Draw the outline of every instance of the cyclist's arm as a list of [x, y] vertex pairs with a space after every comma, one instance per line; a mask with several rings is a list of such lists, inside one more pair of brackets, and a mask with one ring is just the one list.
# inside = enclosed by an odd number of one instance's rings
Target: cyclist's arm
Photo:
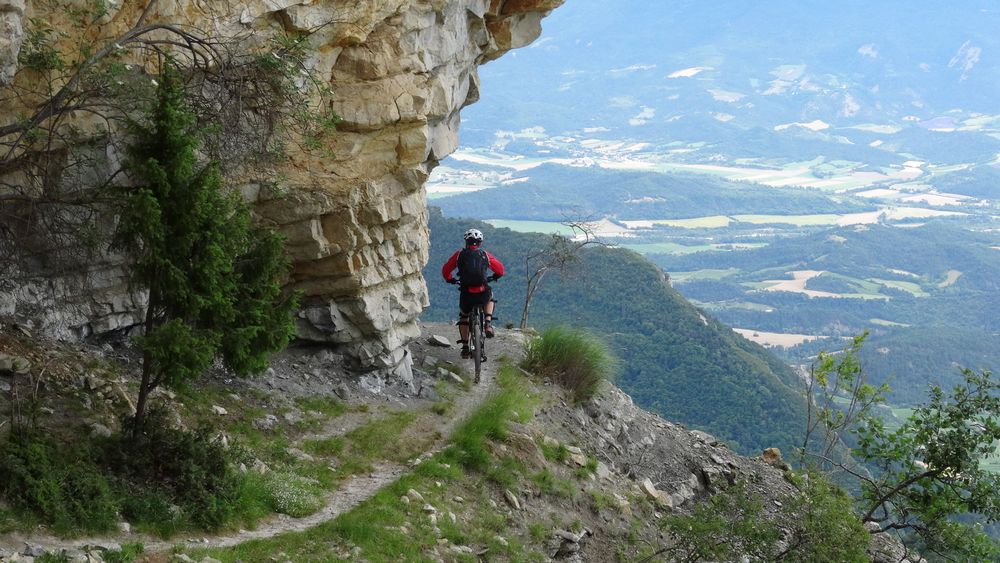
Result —
[[450, 282], [454, 281], [453, 280], [452, 272], [457, 269], [457, 261], [460, 251], [456, 251], [445, 263], [442, 268], [442, 275], [445, 281]]
[[490, 269], [494, 274], [497, 279], [503, 276], [505, 271], [505, 268], [502, 262], [501, 262], [491, 254], [488, 252], [486, 252], [489, 261], [489, 265]]

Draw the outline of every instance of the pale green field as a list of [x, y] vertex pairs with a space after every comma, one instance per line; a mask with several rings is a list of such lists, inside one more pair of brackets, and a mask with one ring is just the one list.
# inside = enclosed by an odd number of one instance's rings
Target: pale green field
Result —
[[552, 234], [558, 234], [566, 236], [571, 236], [574, 234], [573, 229], [561, 223], [556, 222], [540, 221], [508, 220], [487, 220], [486, 222], [498, 228], [507, 228], [517, 232]]
[[766, 305], [746, 301], [732, 300], [734, 301], [711, 302], [698, 302], [691, 300], [696, 306], [712, 311], [717, 310], [737, 309], [754, 311], [768, 313], [774, 311], [774, 308]]
[[[856, 293], [846, 294], [840, 294], [845, 297], [849, 297], [875, 299], [881, 299], [888, 298], [880, 293], [881, 284], [870, 281], [831, 272], [826, 272], [821, 276], [838, 278], [845, 281], [856, 285], [860, 291]], [[805, 288], [809, 289], [808, 281]]]
[[714, 245], [696, 245], [688, 246], [675, 243], [664, 242], [662, 243], [623, 244], [622, 247], [644, 254], [654, 253], [667, 254], [687, 254], [708, 251], [721, 251]]
[[954, 284], [961, 277], [963, 273], [957, 270], [949, 270], [946, 274], [946, 279], [937, 285], [940, 288], [946, 288]]
[[754, 224], [789, 224], [795, 226], [813, 226], [836, 225], [842, 215], [832, 214], [796, 215], [737, 215], [732, 218], [738, 221]]
[[908, 327], [912, 325], [887, 320], [878, 318], [873, 318], [868, 320], [871, 323], [878, 326], [895, 327]]
[[670, 279], [679, 283], [698, 280], [719, 280], [732, 275], [736, 274], [741, 271], [737, 268], [730, 268], [726, 269], [704, 269], [692, 271], [680, 272], [670, 272]]
[[708, 216], [689, 219], [677, 219], [659, 220], [651, 221], [655, 224], [660, 224], [674, 227], [690, 229], [707, 228], [721, 228], [728, 227], [733, 220], [727, 216]]
[[889, 287], [905, 291], [916, 297], [928, 297], [930, 294], [924, 291], [919, 284], [900, 280], [890, 280], [875, 278], [869, 278], [869, 281]]

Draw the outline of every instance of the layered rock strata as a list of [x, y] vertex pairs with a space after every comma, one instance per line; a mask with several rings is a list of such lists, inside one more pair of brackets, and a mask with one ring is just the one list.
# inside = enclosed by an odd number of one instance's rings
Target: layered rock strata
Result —
[[[281, 34], [309, 33], [310, 57], [308, 64], [333, 89], [331, 108], [344, 119], [323, 154], [293, 150], [266, 182], [244, 180], [241, 190], [253, 202], [260, 219], [284, 232], [294, 264], [293, 285], [305, 295], [298, 323], [300, 337], [342, 347], [356, 369], [410, 377], [406, 343], [420, 334], [415, 320], [427, 303], [427, 291], [420, 272], [427, 259], [428, 242], [425, 180], [435, 164], [458, 146], [459, 109], [479, 99], [477, 66], [538, 38], [541, 19], [564, 0], [259, 0], [228, 5], [225, 11], [199, 3], [163, 0], [152, 6], [147, 21], [188, 25], [226, 37], [250, 34], [259, 45]], [[58, 277], [22, 277], [15, 283], [0, 284], [0, 313], [30, 318], [41, 329], [65, 337], [81, 337], [134, 325], [141, 316], [142, 298], [129, 292], [125, 279], [112, 261], [97, 261], [86, 271]], [[10, 81], [16, 63], [22, 16], [47, 18], [54, 22], [65, 17], [53, 3], [0, 0], [0, 86]], [[111, 5], [101, 35], [112, 36], [134, 24], [145, 4], [124, 3]], [[12, 122], [14, 112], [0, 107], [0, 124]], [[272, 182], [282, 188], [278, 191], [265, 188]]]

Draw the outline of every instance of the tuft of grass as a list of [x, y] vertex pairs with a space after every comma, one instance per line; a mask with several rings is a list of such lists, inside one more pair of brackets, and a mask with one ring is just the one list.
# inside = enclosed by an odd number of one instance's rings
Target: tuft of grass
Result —
[[303, 441], [302, 445], [302, 449], [309, 454], [320, 456], [329, 457], [341, 455], [344, 449], [344, 439], [337, 436], [323, 439], [307, 440]]
[[452, 439], [453, 445], [449, 450], [464, 467], [484, 472], [490, 468], [491, 456], [487, 446], [487, 440], [503, 440], [506, 436], [506, 426], [508, 421], [515, 417], [515, 413], [531, 413], [533, 400], [528, 391], [527, 386], [514, 367], [505, 364], [499, 371], [497, 377], [499, 390], [495, 392], [455, 430]]
[[135, 561], [144, 553], [144, 544], [135, 542], [133, 543], [127, 543], [122, 544], [118, 549], [105, 550], [101, 555], [105, 563], [131, 563]]
[[548, 469], [545, 469], [532, 476], [532, 480], [542, 493], [549, 495], [571, 499], [575, 496], [576, 488], [573, 482], [567, 479], [557, 476]]
[[569, 451], [565, 444], [560, 443], [556, 445], [552, 445], [541, 442], [540, 447], [546, 460], [553, 462], [557, 462], [562, 463], [569, 459]]
[[528, 345], [522, 367], [541, 377], [548, 377], [572, 393], [574, 401], [578, 403], [588, 400], [596, 393], [602, 380], [610, 378], [613, 374], [616, 367], [616, 361], [605, 343], [596, 337], [585, 332], [561, 326], [554, 326], [545, 330], [540, 337], [531, 341]]
[[416, 415], [412, 412], [405, 411], [393, 413], [359, 427], [347, 433], [345, 437], [349, 442], [349, 447], [352, 454], [367, 460], [382, 459], [397, 461], [405, 461], [417, 453], [413, 444], [408, 447], [402, 438], [403, 431], [416, 419]]
[[588, 456], [586, 464], [584, 466], [577, 468], [575, 473], [578, 479], [587, 479], [596, 474], [598, 461], [596, 459]]
[[327, 396], [309, 396], [311, 397], [299, 398], [295, 400], [298, 407], [304, 411], [313, 411], [320, 412], [328, 418], [336, 418], [346, 413], [348, 409], [346, 405], [335, 397]]

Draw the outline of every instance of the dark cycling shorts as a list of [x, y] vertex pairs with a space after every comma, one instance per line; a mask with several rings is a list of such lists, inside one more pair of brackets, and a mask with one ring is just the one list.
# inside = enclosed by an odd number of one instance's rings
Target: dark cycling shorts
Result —
[[464, 291], [460, 292], [460, 310], [463, 315], [468, 315], [476, 304], [484, 306], [492, 299], [492, 290], [488, 288], [486, 291], [479, 293], [472, 293]]

